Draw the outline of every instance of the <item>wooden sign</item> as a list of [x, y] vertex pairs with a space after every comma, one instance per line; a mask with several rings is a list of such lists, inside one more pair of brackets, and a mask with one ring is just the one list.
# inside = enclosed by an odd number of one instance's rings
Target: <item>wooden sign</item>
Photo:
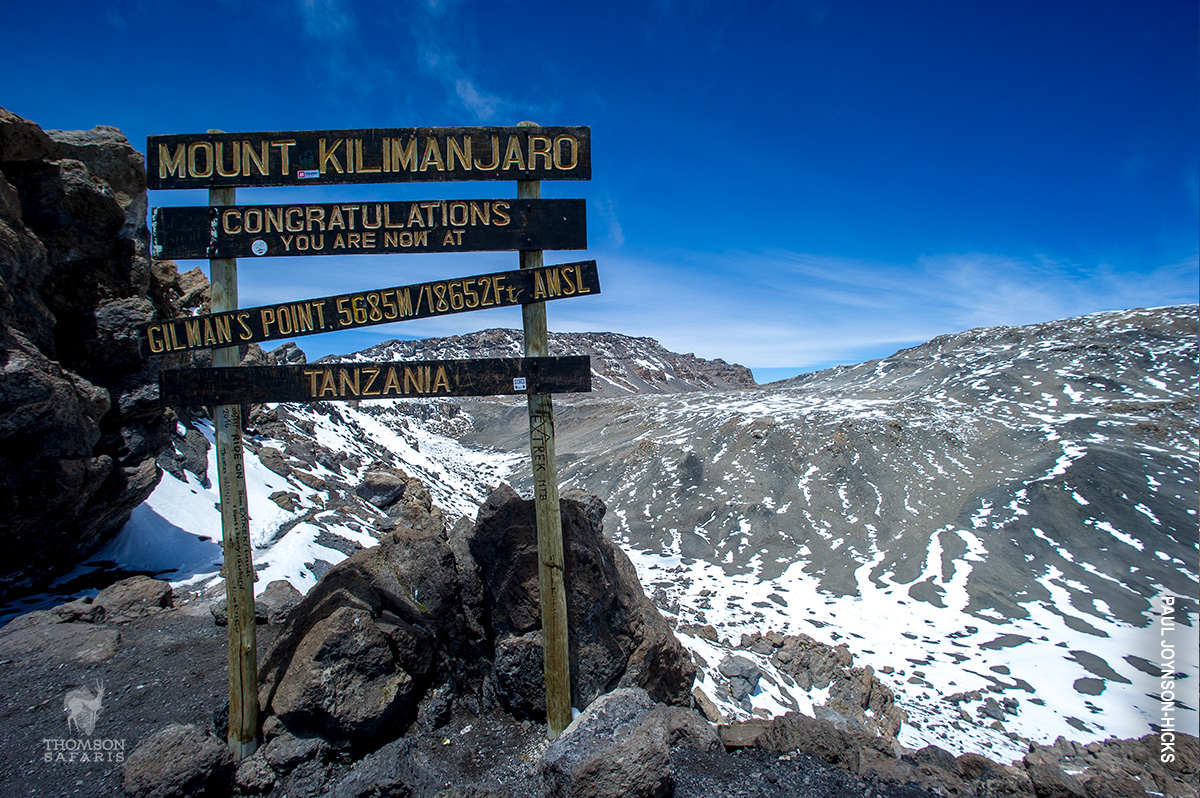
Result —
[[159, 259], [243, 258], [281, 256], [496, 251], [531, 249], [569, 250], [587, 248], [585, 200], [577, 199], [529, 200], [496, 199], [492, 200], [450, 200], [209, 207], [158, 207], [153, 212], [153, 256]]
[[239, 133], [210, 133], [148, 136], [146, 153], [148, 189], [176, 189], [227, 186], [241, 187], [365, 183], [572, 179], [588, 180], [591, 176], [589, 127], [465, 127], [457, 128], [418, 128]]
[[272, 402], [304, 402], [338, 400], [563, 393], [591, 391], [591, 372], [589, 356], [510, 358], [451, 360], [321, 363], [290, 366], [238, 367], [170, 370], [160, 372], [160, 395], [162, 403], [169, 406], [230, 405]]
[[518, 270], [423, 283], [182, 318], [139, 326], [139, 345], [143, 356], [283, 339], [429, 317], [601, 293], [596, 262], [592, 260], [526, 270]]

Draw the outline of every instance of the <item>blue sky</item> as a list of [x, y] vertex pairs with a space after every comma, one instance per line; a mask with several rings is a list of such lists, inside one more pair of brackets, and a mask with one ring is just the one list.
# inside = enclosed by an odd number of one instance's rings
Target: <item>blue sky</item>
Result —
[[[119, 127], [140, 150], [147, 134], [494, 124], [590, 125], [592, 129], [593, 180], [543, 182], [543, 196], [588, 199], [589, 257], [598, 261], [604, 294], [548, 305], [551, 331], [607, 330], [655, 337], [672, 349], [749, 365], [760, 379], [881, 356], [940, 334], [979, 326], [1024, 324], [1109, 309], [1197, 302], [1200, 228], [1200, 22], [1196, 0], [1005, 2], [616, 2], [582, 4], [316, 0], [171, 2], [131, 1], [13, 5], [0, 32], [0, 105], [47, 128]], [[239, 270], [243, 307], [517, 267], [515, 252], [465, 255], [349, 256], [255, 261]], [[473, 198], [514, 196], [510, 183], [477, 183], [239, 190], [239, 201]], [[521, 323], [514, 310], [494, 310], [297, 340], [312, 355], [355, 350], [389, 338], [443, 335]], [[152, 205], [205, 204], [205, 192], [153, 192]], [[547, 253], [548, 264], [578, 260], [582, 252]]]

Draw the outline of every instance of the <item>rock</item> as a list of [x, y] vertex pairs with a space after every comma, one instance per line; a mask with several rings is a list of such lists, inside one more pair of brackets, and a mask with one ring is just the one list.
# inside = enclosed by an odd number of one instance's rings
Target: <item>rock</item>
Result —
[[[212, 603], [209, 607], [209, 611], [213, 618], [215, 625], [223, 627], [228, 626], [228, 607], [226, 598], [222, 598]], [[255, 624], [267, 623], [269, 618], [269, 609], [264, 603], [256, 600], [254, 604]]]
[[1097, 777], [1087, 781], [1083, 786], [1088, 798], [1145, 798], [1148, 794], [1137, 780], [1129, 778], [1110, 779], [1101, 777]]
[[699, 685], [693, 688], [692, 694], [694, 703], [697, 708], [704, 716], [708, 720], [713, 723], [722, 724], [726, 722], [726, 718], [715, 703], [704, 691]]
[[862, 751], [868, 751], [887, 757], [894, 757], [890, 744], [878, 738], [862, 732], [841, 730], [828, 721], [809, 717], [797, 712], [789, 712], [782, 716], [774, 718], [765, 732], [757, 738], [756, 746], [765, 750], [783, 753], [798, 752], [819, 758], [831, 764], [839, 764], [853, 771], [858, 771]]
[[545, 690], [543, 664], [543, 646], [540, 628], [521, 636], [506, 636], [495, 645], [495, 672], [498, 686], [506, 707], [511, 713], [519, 717], [543, 717], [545, 713]]
[[102, 590], [95, 598], [93, 604], [103, 608], [108, 618], [133, 618], [152, 613], [172, 606], [172, 588], [168, 582], [139, 575], [119, 581]]
[[83, 597], [83, 598], [68, 602], [55, 607], [52, 611], [61, 622], [70, 623], [80, 622], [85, 623], [95, 623], [103, 621], [106, 615], [105, 606], [94, 603], [92, 597]]
[[239, 763], [235, 775], [235, 784], [242, 793], [253, 794], [259, 794], [267, 792], [274, 786], [276, 780], [275, 773], [260, 754], [256, 754]]
[[312, 626], [294, 653], [293, 664], [279, 681], [271, 699], [272, 710], [288, 728], [311, 731], [336, 740], [372, 740], [415, 702], [413, 677], [398, 665], [387, 638], [365, 608], [341, 607]]
[[294, 512], [299, 506], [299, 495], [293, 492], [280, 490], [270, 494], [269, 499], [277, 504], [282, 509], [288, 512]]
[[444, 679], [463, 678], [483, 657], [482, 640], [464, 640], [458, 569], [448, 543], [438, 535], [402, 527], [384, 537], [378, 546], [358, 552], [332, 568], [295, 608], [263, 658], [259, 676], [260, 702], [265, 718], [273, 716], [297, 736], [321, 736], [363, 748], [398, 735], [412, 722], [417, 703], [438, 672]]
[[108, 660], [117, 652], [121, 634], [115, 629], [92, 624], [60, 623], [61, 619], [50, 610], [39, 614], [30, 613], [11, 622], [0, 630], [0, 658], [16, 661], [35, 661], [63, 663], [70, 662], [96, 663]]
[[136, 798], [174, 798], [228, 795], [235, 773], [233, 758], [227, 746], [212, 735], [192, 725], [181, 725], [172, 723], [143, 741], [128, 758], [124, 766], [123, 790]]
[[303, 762], [321, 758], [329, 750], [329, 746], [319, 738], [310, 738], [298, 737], [288, 732], [271, 739], [263, 748], [262, 756], [275, 772], [286, 775]]
[[1080, 783], [1059, 768], [1048, 765], [1038, 765], [1027, 770], [1029, 778], [1033, 785], [1038, 798], [1086, 798], [1085, 791]]
[[284, 622], [289, 614], [303, 600], [303, 595], [288, 580], [275, 580], [268, 584], [266, 588], [258, 597], [256, 603], [256, 616], [260, 605], [264, 608], [267, 622], [271, 624], [280, 624]]
[[660, 798], [671, 794], [673, 786], [670, 770], [669, 743], [665, 727], [647, 718], [654, 705], [645, 690], [624, 687], [602, 696], [592, 703], [547, 749], [540, 764], [546, 795], [555, 798]]
[[92, 554], [117, 533], [158, 482], [157, 455], [169, 446], [172, 413], [157, 404], [157, 370], [166, 363], [148, 364], [137, 351], [136, 325], [179, 312], [150, 279], [143, 158], [115, 129], [102, 127], [86, 132], [43, 131], [34, 124], [0, 108], [0, 332], [0, 512], [5, 520], [0, 536], [6, 555], [0, 570], [0, 599], [28, 590]]
[[[756, 690], [762, 671], [753, 661], [739, 655], [727, 655], [718, 666], [720, 673], [728, 678], [730, 683], [730, 691], [736, 701], [740, 701], [750, 696]], [[762, 641], [756, 641], [756, 645]]]
[[366, 472], [361, 484], [355, 488], [355, 494], [379, 508], [387, 508], [396, 502], [404, 493], [406, 485], [404, 477], [395, 470], [376, 468]]
[[436, 777], [415, 755], [413, 742], [402, 738], [386, 745], [356, 763], [349, 773], [331, 785], [326, 794], [329, 798], [380, 798], [384, 796], [394, 796], [398, 798], [431, 794], [438, 785]]
[[[688, 705], [696, 667], [661, 615], [644, 594], [628, 557], [602, 535], [601, 528], [605, 507], [596, 496], [568, 490], [562, 494], [561, 509], [564, 546], [570, 638], [572, 705], [586, 706], [599, 695], [617, 686], [640, 686], [655, 700], [678, 705]], [[506, 660], [528, 662], [533, 655], [533, 639], [519, 640], [540, 627], [538, 560], [532, 502], [520, 498], [508, 485], [499, 487], [480, 510], [474, 528], [469, 534], [468, 549], [478, 567], [493, 640], [497, 640], [498, 666]], [[509, 680], [499, 696], [508, 708], [538, 707], [535, 717], [543, 717], [543, 701], [530, 680]]]

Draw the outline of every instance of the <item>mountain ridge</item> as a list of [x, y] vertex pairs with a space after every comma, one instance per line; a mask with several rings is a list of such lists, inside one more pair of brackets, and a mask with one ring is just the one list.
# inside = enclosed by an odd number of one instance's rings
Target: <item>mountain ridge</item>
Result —
[[[569, 333], [550, 332], [548, 337], [549, 353], [553, 356], [588, 355], [592, 358], [593, 395], [605, 396], [644, 393], [671, 393], [753, 387], [757, 384], [748, 368], [719, 359], [709, 360], [697, 357], [692, 353], [680, 354], [669, 351], [653, 338], [633, 337], [611, 332]], [[322, 359], [335, 361], [358, 360], [470, 359], [504, 357], [520, 357], [524, 355], [523, 332], [513, 329], [491, 328], [477, 332], [440, 338], [412, 340], [391, 340], [351, 354]]]

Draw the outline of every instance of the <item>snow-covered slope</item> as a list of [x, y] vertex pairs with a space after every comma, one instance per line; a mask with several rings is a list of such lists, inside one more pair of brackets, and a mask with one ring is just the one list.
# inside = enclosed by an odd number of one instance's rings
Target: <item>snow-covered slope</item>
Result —
[[[883, 360], [818, 373], [759, 390], [558, 402], [558, 430], [564, 483], [598, 492], [609, 504], [608, 532], [639, 556], [643, 582], [687, 625], [712, 624], [726, 640], [760, 629], [807, 633], [824, 642], [845, 642], [899, 694], [910, 719], [901, 740], [1017, 757], [1026, 739], [1135, 737], [1160, 720], [1157, 617], [1164, 597], [1174, 595], [1180, 640], [1187, 729], [1196, 730], [1197, 448], [1196, 307], [1095, 315], [1030, 327], [978, 330], [938, 339]], [[477, 441], [514, 441], [521, 422], [518, 413], [475, 431]], [[806, 701], [779, 676], [779, 687], [753, 703], [766, 710]], [[693, 636], [686, 641], [699, 651], [711, 645]], [[727, 713], [745, 712], [724, 700]]]
[[[678, 362], [623, 336], [606, 395], [556, 397], [559, 464], [564, 485], [594, 490], [608, 503], [607, 532], [631, 553], [648, 594], [679, 623], [681, 637], [701, 662], [702, 686], [729, 716], [811, 709], [825, 700], [820, 691], [805, 691], [760, 653], [742, 649], [766, 674], [746, 706], [734, 701], [716, 665], [746, 632], [773, 630], [845, 645], [895, 691], [909, 717], [900, 740], [1015, 759], [1025, 752], [1026, 741], [1140, 736], [1158, 721], [1162, 598], [1171, 596], [1182, 707], [1175, 725], [1197, 732], [1197, 310], [1193, 307], [1102, 314], [1029, 327], [972, 331], [942, 338], [879, 361], [820, 372], [776, 385], [752, 388], [661, 393], [680, 373]], [[308, 589], [329, 565], [368, 544], [395, 519], [357, 495], [356, 488], [372, 469], [399, 469], [420, 480], [448, 517], [471, 515], [490, 487], [505, 478], [522, 488], [528, 478], [525, 407], [514, 400], [282, 406], [256, 413], [246, 453], [259, 590], [276, 577]], [[219, 557], [215, 478], [208, 465], [170, 474], [117, 540], [99, 556], [128, 568], [164, 572], [181, 585], [213, 586]], [[358, 358], [516, 355], [510, 335], [490, 332], [495, 348], [441, 342], [422, 352], [406, 346], [357, 354]], [[634, 383], [637, 361], [658, 365]], [[203, 423], [187, 435], [212, 437]]]

